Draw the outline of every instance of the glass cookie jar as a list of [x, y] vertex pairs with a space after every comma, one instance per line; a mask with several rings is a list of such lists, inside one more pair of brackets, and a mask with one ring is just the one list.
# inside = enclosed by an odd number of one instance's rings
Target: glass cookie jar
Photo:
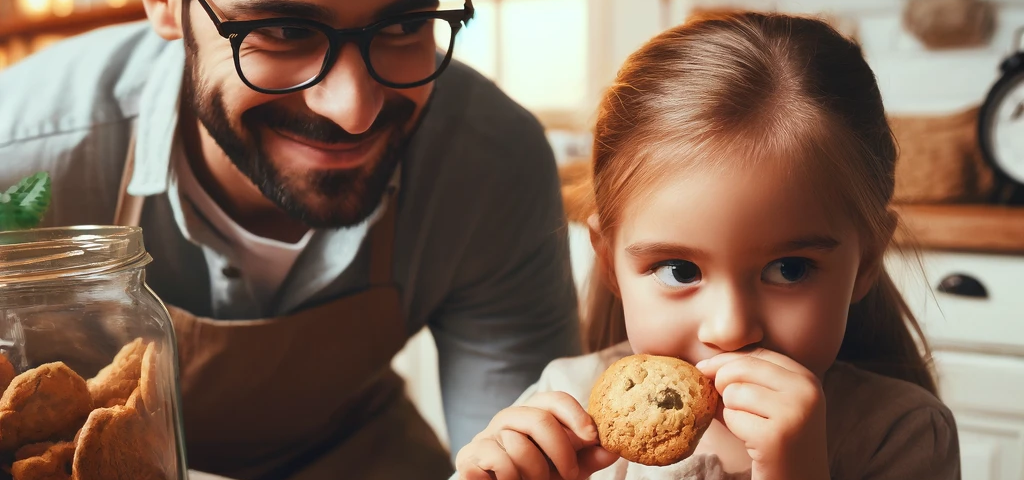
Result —
[[78, 480], [187, 480], [178, 382], [176, 345], [170, 317], [162, 301], [146, 286], [144, 267], [152, 260], [144, 246], [141, 229], [130, 227], [72, 227], [0, 232], [0, 389], [0, 479], [64, 478]]

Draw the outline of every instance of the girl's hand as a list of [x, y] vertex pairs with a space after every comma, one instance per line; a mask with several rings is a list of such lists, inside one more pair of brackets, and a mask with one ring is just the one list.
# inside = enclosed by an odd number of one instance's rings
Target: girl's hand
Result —
[[573, 397], [563, 392], [542, 392], [528, 399], [523, 406], [510, 407], [498, 413], [486, 429], [457, 453], [456, 466], [461, 480], [582, 480], [615, 462], [619, 457], [598, 446], [597, 431], [594, 421]]
[[746, 444], [747, 451], [752, 460], [752, 480], [800, 479], [827, 480], [829, 476], [826, 443], [824, 394], [818, 377], [797, 362], [779, 353], [763, 349], [757, 349], [750, 352], [734, 352], [724, 353], [698, 363], [696, 367], [713, 380], [722, 397], [720, 418], [729, 430]]

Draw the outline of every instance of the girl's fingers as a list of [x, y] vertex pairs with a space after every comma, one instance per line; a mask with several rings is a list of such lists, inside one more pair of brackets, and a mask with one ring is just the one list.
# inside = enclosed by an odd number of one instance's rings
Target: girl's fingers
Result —
[[615, 454], [610, 452], [599, 446], [593, 446], [585, 448], [579, 452], [578, 459], [580, 472], [577, 479], [569, 479], [571, 480], [584, 479], [588, 478], [594, 473], [610, 466], [617, 461], [620, 457]]
[[552, 414], [561, 424], [565, 426], [578, 438], [583, 446], [597, 445], [597, 430], [596, 425], [592, 418], [574, 397], [564, 392], [556, 391], [537, 393], [524, 402], [526, 406], [542, 409]]
[[732, 383], [747, 383], [759, 385], [771, 390], [779, 392], [791, 391], [811, 381], [818, 381], [811, 375], [805, 375], [793, 372], [774, 363], [757, 357], [747, 356], [739, 356], [718, 368], [714, 377], [714, 382], [717, 390], [721, 393]]
[[545, 456], [531, 439], [520, 433], [510, 430], [502, 430], [499, 435], [499, 441], [509, 456], [519, 472], [523, 480], [550, 480], [551, 466]]
[[772, 418], [774, 413], [779, 412], [780, 394], [763, 386], [750, 383], [731, 383], [722, 391], [722, 408], [747, 412], [765, 418]]
[[745, 411], [726, 408], [723, 411], [724, 424], [736, 437], [745, 442], [748, 446], [761, 444], [763, 442], [758, 441], [762, 435], [770, 430], [771, 426], [766, 418]]
[[514, 463], [502, 446], [494, 438], [483, 438], [473, 442], [461, 450], [456, 459], [456, 467], [460, 474], [460, 478], [467, 480], [521, 480], [521, 477]]
[[713, 378], [717, 376], [719, 370], [725, 365], [734, 361], [746, 358], [759, 359], [776, 365], [781, 368], [803, 376], [809, 375], [813, 377], [813, 374], [802, 365], [794, 360], [780, 353], [762, 348], [752, 349], [754, 350], [723, 353], [697, 363], [695, 366], [707, 376]]
[[571, 435], [555, 416], [545, 410], [531, 407], [511, 407], [500, 412], [495, 416], [487, 430], [491, 436], [499, 435], [502, 430], [511, 430], [522, 434], [530, 438], [550, 460], [563, 478], [575, 478], [578, 472], [578, 467], [576, 461], [576, 449], [570, 439]]

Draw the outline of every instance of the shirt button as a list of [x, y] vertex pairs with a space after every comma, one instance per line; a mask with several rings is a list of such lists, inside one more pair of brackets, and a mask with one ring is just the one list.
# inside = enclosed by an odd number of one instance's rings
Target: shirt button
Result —
[[241, 277], [241, 271], [237, 268], [233, 266], [225, 266], [221, 272], [223, 276], [231, 279], [235, 279]]

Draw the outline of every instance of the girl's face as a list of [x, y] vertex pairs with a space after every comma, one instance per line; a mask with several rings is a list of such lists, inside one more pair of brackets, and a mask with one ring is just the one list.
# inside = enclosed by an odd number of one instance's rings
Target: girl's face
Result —
[[723, 174], [692, 174], [663, 181], [654, 190], [627, 205], [608, 252], [624, 306], [627, 331], [634, 352], [673, 356], [694, 363], [721, 353], [754, 346], [766, 348], [787, 355], [821, 377], [834, 361], [843, 339], [849, 306], [864, 296], [874, 280], [875, 259], [863, 255], [864, 245], [853, 225], [838, 209], [830, 208], [808, 190], [808, 182], [778, 168], [764, 165]]

